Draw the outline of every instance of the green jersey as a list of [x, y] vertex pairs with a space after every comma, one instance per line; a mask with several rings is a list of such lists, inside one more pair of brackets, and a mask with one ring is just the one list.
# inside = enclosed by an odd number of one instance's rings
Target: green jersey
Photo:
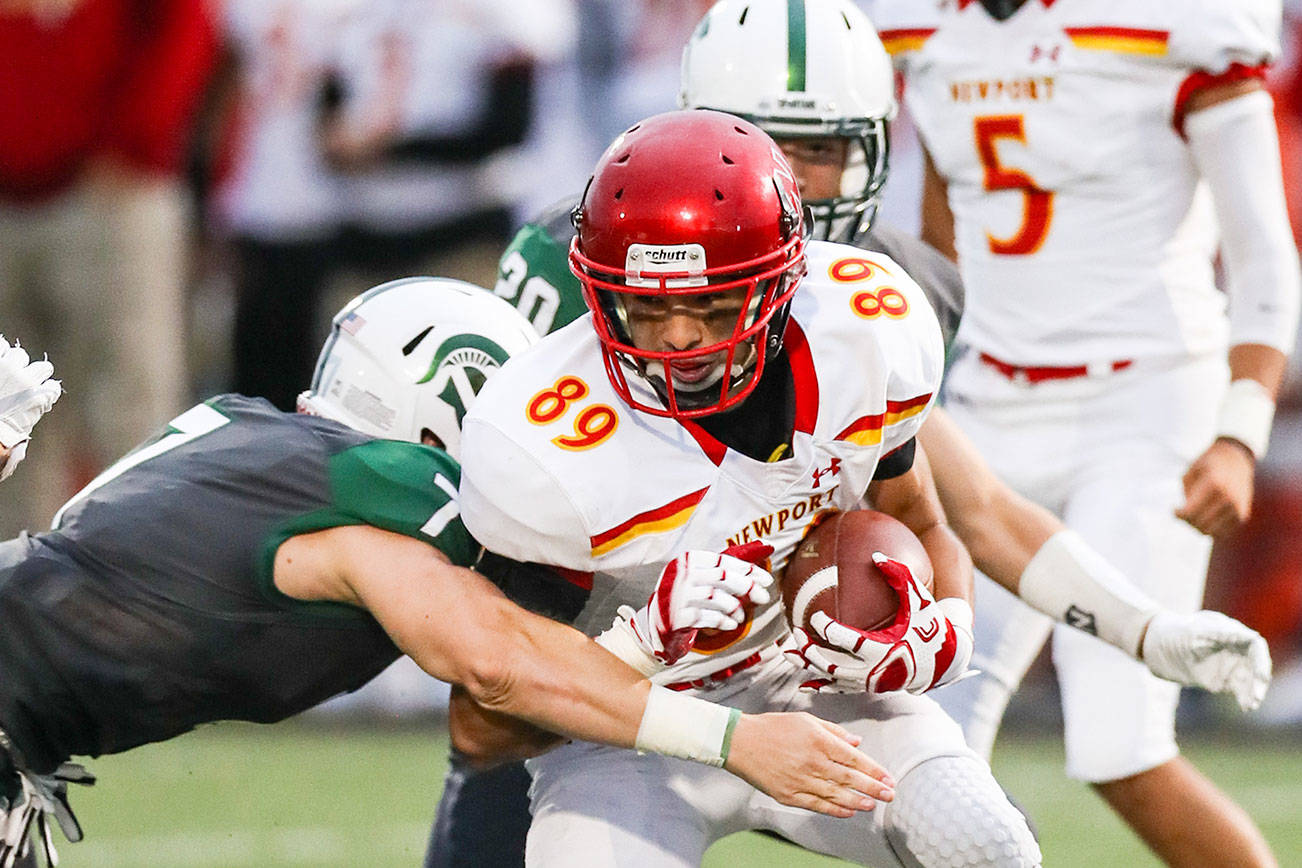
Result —
[[218, 718], [276, 721], [367, 682], [400, 654], [369, 613], [344, 604], [294, 601], [275, 589], [272, 572], [276, 549], [291, 536], [344, 525], [369, 525], [429, 542], [456, 564], [470, 565], [479, 551], [459, 519], [456, 491], [460, 469], [446, 453], [416, 444], [375, 439], [328, 419], [279, 412], [265, 401], [227, 394], [199, 405], [177, 417], [162, 433], [109, 468], [59, 511], [53, 531], [0, 543], [0, 722], [35, 771], [46, 771], [71, 755], [100, 755], [171, 737]]

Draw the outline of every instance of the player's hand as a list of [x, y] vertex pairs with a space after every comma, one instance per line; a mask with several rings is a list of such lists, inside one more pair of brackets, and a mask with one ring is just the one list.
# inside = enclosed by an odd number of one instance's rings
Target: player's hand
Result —
[[53, 405], [62, 392], [60, 382], [51, 378], [53, 367], [47, 360], [31, 361], [27, 353], [15, 342], [12, 346], [0, 335], [0, 445], [9, 451], [0, 473], [0, 480], [8, 477], [25, 455], [26, 444], [36, 423]]
[[64, 763], [51, 775], [36, 775], [11, 769], [0, 783], [0, 868], [10, 868], [28, 856], [33, 846], [43, 846], [46, 865], [58, 865], [58, 857], [54, 847], [50, 820], [56, 820], [68, 841], [75, 842], [82, 840], [82, 830], [71, 810], [67, 797], [67, 783], [90, 785], [96, 778], [78, 764]]
[[773, 552], [773, 547], [758, 541], [727, 548], [723, 553], [689, 551], [678, 556], [665, 567], [655, 589], [644, 607], [636, 611], [622, 606], [618, 614], [628, 620], [639, 642], [648, 653], [667, 665], [677, 662], [692, 646], [700, 629], [733, 630], [745, 621], [749, 607], [769, 603], [773, 576], [760, 566]]
[[1255, 462], [1251, 454], [1246, 448], [1232, 440], [1222, 438], [1216, 440], [1202, 455], [1191, 464], [1182, 479], [1186, 501], [1175, 513], [1177, 517], [1187, 522], [1202, 533], [1216, 537], [1222, 536], [1237, 529], [1248, 519], [1253, 495]]
[[1267, 643], [1256, 631], [1219, 612], [1205, 610], [1189, 614], [1159, 612], [1149, 623], [1142, 644], [1142, 658], [1154, 675], [1183, 685], [1232, 694], [1244, 711], [1256, 709], [1263, 700], [1271, 678], [1272, 665]]
[[857, 811], [872, 811], [877, 801], [888, 802], [893, 799], [895, 782], [879, 764], [857, 749], [860, 738], [838, 726], [806, 713], [767, 713], [758, 715], [744, 714], [735, 727], [725, 768], [783, 804], [842, 818], [850, 817]]
[[885, 693], [900, 690], [918, 694], [958, 679], [968, 668], [973, 650], [972, 611], [967, 602], [954, 597], [936, 601], [926, 587], [916, 582], [907, 566], [880, 553], [874, 553], [873, 559], [899, 597], [900, 607], [895, 620], [890, 626], [868, 632], [840, 622], [819, 611], [810, 616], [810, 626], [820, 640], [832, 649], [816, 646], [803, 629], [796, 628], [782, 647], [788, 659], [812, 675], [801, 687], [807, 690], [838, 693], [859, 692]]

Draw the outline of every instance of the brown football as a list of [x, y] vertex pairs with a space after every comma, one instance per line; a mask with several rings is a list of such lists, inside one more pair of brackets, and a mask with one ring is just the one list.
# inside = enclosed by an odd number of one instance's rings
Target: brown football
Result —
[[907, 565], [915, 577], [930, 590], [933, 584], [933, 568], [923, 545], [907, 526], [885, 513], [867, 509], [829, 514], [814, 525], [798, 545], [785, 568], [781, 584], [788, 619], [795, 626], [802, 627], [815, 639], [808, 622], [813, 612], [821, 610], [834, 619], [863, 630], [874, 630], [889, 626], [898, 611], [898, 597], [872, 559], [873, 552], [880, 552]]

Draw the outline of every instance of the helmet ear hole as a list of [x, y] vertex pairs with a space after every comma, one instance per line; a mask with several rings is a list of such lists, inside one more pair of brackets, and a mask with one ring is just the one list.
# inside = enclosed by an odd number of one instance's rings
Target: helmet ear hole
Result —
[[430, 446], [439, 449], [445, 449], [446, 445], [441, 438], [436, 435], [428, 428], [422, 428], [420, 434], [420, 441], [422, 445]]

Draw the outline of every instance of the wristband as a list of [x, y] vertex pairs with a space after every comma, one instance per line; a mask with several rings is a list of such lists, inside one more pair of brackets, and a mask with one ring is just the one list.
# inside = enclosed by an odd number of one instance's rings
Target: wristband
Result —
[[595, 637], [594, 641], [645, 677], [649, 677], [664, 669], [665, 665], [646, 650], [640, 642], [628, 620], [618, 616], [612, 626], [602, 633]]
[[1275, 408], [1275, 404], [1265, 386], [1252, 378], [1240, 378], [1231, 383], [1222, 401], [1217, 421], [1216, 434], [1217, 438], [1228, 438], [1240, 443], [1248, 449], [1256, 459], [1260, 459], [1267, 449]]
[[1029, 605], [1054, 619], [1092, 634], [1138, 658], [1140, 641], [1149, 622], [1160, 606], [1136, 588], [1115, 568], [1073, 531], [1063, 530], [1050, 537], [1034, 555], [1021, 576], [1018, 594]]
[[728, 758], [733, 732], [741, 716], [740, 710], [720, 705], [653, 685], [649, 693], [634, 747], [640, 752], [649, 752], [690, 760], [721, 768]]

